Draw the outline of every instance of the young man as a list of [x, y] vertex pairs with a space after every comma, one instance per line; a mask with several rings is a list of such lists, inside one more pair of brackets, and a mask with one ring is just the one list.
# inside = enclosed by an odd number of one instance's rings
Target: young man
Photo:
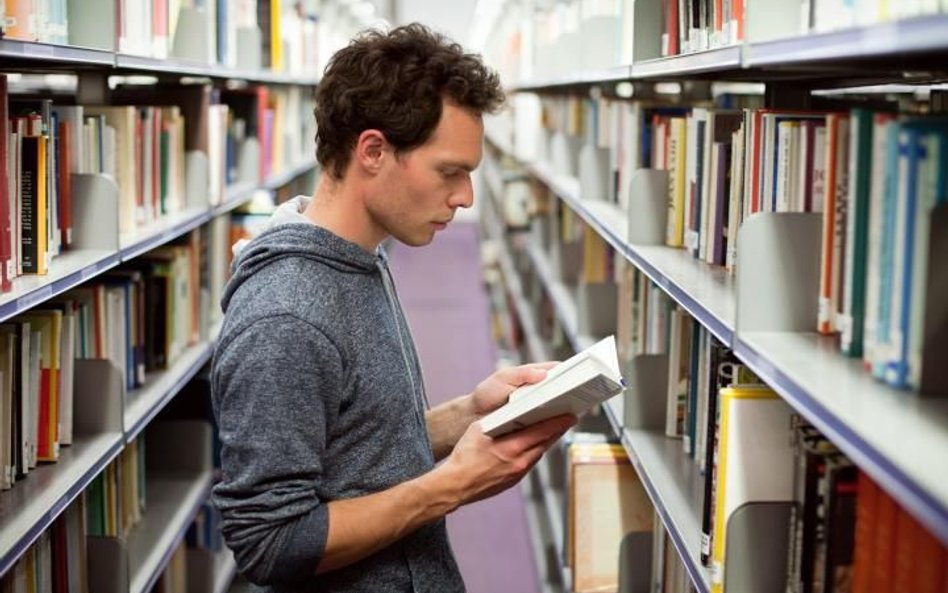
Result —
[[543, 379], [547, 365], [524, 366], [492, 374], [470, 394], [428, 410], [418, 359], [379, 243], [389, 237], [417, 246], [428, 244], [473, 197], [470, 175], [481, 159], [483, 132], [482, 113], [497, 110], [504, 99], [497, 77], [472, 55], [421, 26], [413, 24], [387, 33], [366, 33], [334, 56], [317, 90], [317, 157], [324, 170], [313, 199], [298, 198], [281, 207], [269, 228], [240, 252], [222, 302], [226, 315], [212, 371], [213, 400], [222, 446], [223, 479], [214, 489], [214, 501], [222, 512], [224, 536], [246, 578], [273, 591], [454, 593], [464, 590], [446, 535], [444, 517], [460, 505], [487, 497], [514, 485], [575, 420], [562, 416], [495, 440], [483, 435], [476, 420], [503, 404], [514, 387]]

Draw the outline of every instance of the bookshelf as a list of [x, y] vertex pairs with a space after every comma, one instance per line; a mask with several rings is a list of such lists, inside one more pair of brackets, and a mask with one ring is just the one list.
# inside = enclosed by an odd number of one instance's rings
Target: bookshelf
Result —
[[[816, 306], [815, 292], [768, 292], [765, 277], [754, 274], [743, 290], [726, 270], [697, 260], [685, 251], [636, 239], [633, 227], [642, 216], [642, 205], [633, 194], [628, 210], [598, 195], [583, 194], [579, 177], [563, 174], [563, 167], [537, 157], [528, 140], [541, 144], [550, 140], [527, 128], [539, 125], [539, 111], [524, 96], [577, 96], [585, 98], [618, 92], [614, 83], [629, 81], [650, 100], [649, 84], [665, 81], [734, 81], [762, 83], [767, 87], [766, 101], [789, 107], [812, 89], [856, 87], [891, 83], [907, 73], [912, 83], [937, 82], [942, 77], [936, 64], [948, 54], [948, 14], [907, 15], [887, 21], [802, 33], [798, 4], [765, 0], [747, 0], [745, 37], [736, 43], [678, 55], [659, 56], [658, 36], [644, 32], [665, 3], [654, 1], [628, 3], [625, 7], [646, 20], [635, 25], [637, 39], [632, 62], [612, 68], [569, 71], [537, 80], [530, 77], [533, 47], [528, 42], [520, 57], [495, 61], [508, 67], [515, 111], [537, 114], [532, 123], [518, 114], [488, 121], [485, 157], [491, 194], [504, 193], [499, 161], [510, 163], [546, 188], [623, 257], [722, 343], [859, 468], [943, 545], [948, 545], [948, 470], [941, 460], [948, 449], [948, 399], [910, 394], [872, 378], [859, 359], [844, 357], [835, 338], [819, 335], [814, 327], [768, 327], [750, 303], [758, 297], [790, 301], [788, 308]], [[670, 439], [661, 430], [630, 428], [625, 424], [621, 401], [613, 400], [604, 410], [614, 436], [619, 439], [635, 467], [696, 591], [711, 590], [711, 572], [699, 560], [703, 480], [692, 459], [682, 452], [680, 440]], [[533, 275], [539, 278], [574, 349], [580, 342], [574, 331], [577, 305], [553, 280], [546, 254], [534, 243], [522, 248], [532, 263]], [[821, 263], [794, 246], [777, 255], [751, 241], [738, 247], [740, 263], [762, 254], [753, 272], [769, 268], [819, 269]], [[695, 100], [685, 92], [669, 105], [686, 105]], [[515, 307], [519, 318], [536, 318], [536, 312]], [[500, 51], [503, 42], [489, 40], [486, 53]], [[519, 247], [497, 241], [509, 250]], [[879, 92], [899, 92], [883, 86]]]
[[[196, 148], [189, 143], [179, 173], [188, 180], [178, 210], [162, 208], [152, 225], [137, 221], [135, 230], [119, 233], [116, 182], [106, 174], [68, 171], [76, 223], [74, 245], [51, 259], [47, 275], [14, 277], [11, 291], [0, 294], [0, 320], [9, 323], [88, 282], [103, 281], [104, 274], [136, 265], [153, 249], [189, 240], [188, 248], [223, 258], [229, 255], [229, 213], [252, 201], [275, 200], [316, 172], [308, 105], [310, 89], [318, 83], [317, 58], [302, 68], [295, 61], [299, 47], [275, 70], [247, 61], [244, 42], [237, 60], [217, 64], [217, 55], [203, 62], [180, 57], [157, 58], [123, 52], [114, 30], [113, 14], [129, 0], [54, 0], [80, 10], [70, 24], [70, 34], [85, 26], [92, 48], [80, 43], [34, 41], [0, 36], [0, 72], [25, 76], [10, 78], [9, 97], [51, 98], [54, 105], [153, 104], [145, 86], [150, 81], [171, 89], [202, 87], [214, 104], [243, 120], [247, 127], [235, 137], [226, 120], [215, 130], [206, 110], [190, 121], [216, 142], [219, 137], [233, 139], [234, 146], [213, 145], [224, 165], [219, 179], [210, 156], [212, 145]], [[210, 426], [201, 429], [200, 441], [163, 432], [154, 420], [210, 361], [221, 323], [211, 311], [220, 288], [194, 282], [191, 289], [203, 299], [195, 307], [200, 338], [175, 357], [165, 370], [149, 372], [142, 387], [127, 389], [116, 366], [104, 359], [76, 360], [72, 445], [62, 447], [56, 463], [41, 463], [0, 495], [0, 574], [5, 584], [17, 563], [54, 537], [54, 527], [77, 507], [71, 506], [129, 450], [134, 438], [160, 431], [148, 439], [147, 505], [142, 517], [125, 538], [89, 537], [90, 588], [123, 592], [148, 593], [159, 578], [199, 510], [206, 503], [214, 477], [210, 465]], [[237, 571], [233, 556], [225, 550], [211, 557], [212, 593], [225, 593]], [[338, 44], [366, 23], [348, 15], [349, 7], [333, 7], [335, 15], [324, 24], [339, 31]], [[226, 277], [226, 266], [207, 256], [209, 266], [193, 278], [214, 283]], [[285, 3], [295, 16], [316, 8], [316, 2]], [[277, 126], [272, 144], [257, 143], [270, 125]], [[303, 125], [285, 125], [290, 117], [303, 118]], [[320, 52], [334, 49], [328, 40], [320, 45]], [[146, 90], [146, 99], [133, 98], [138, 90]], [[37, 74], [56, 74], [40, 82]]]

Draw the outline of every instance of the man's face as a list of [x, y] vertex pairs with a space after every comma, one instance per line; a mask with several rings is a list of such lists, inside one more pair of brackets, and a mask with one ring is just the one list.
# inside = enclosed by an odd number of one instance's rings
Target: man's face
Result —
[[445, 101], [439, 123], [429, 140], [417, 148], [387, 160], [375, 190], [367, 195], [365, 201], [368, 212], [374, 223], [385, 233], [408, 245], [421, 246], [431, 242], [436, 231], [444, 229], [459, 207], [468, 208], [474, 203], [471, 173], [478, 165], [482, 157], [483, 125], [481, 117]]

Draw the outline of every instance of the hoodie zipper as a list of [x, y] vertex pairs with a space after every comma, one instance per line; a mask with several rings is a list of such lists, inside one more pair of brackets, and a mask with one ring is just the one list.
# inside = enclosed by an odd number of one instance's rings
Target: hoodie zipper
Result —
[[412, 389], [412, 397], [417, 417], [427, 435], [427, 429], [423, 420], [424, 416], [423, 412], [419, 407], [419, 403], [422, 398], [427, 406], [427, 398], [422, 384], [420, 390], [416, 382], [412, 363], [404, 339], [404, 334], [397, 303], [397, 293], [394, 286], [394, 281], [386, 261], [382, 259], [378, 263], [382, 276], [383, 287], [393, 316], [401, 353]]

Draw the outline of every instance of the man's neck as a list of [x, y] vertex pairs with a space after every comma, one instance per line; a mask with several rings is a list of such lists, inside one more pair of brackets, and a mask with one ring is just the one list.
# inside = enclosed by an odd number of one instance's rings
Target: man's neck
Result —
[[362, 197], [357, 189], [343, 181], [332, 179], [326, 172], [322, 172], [313, 199], [303, 213], [312, 222], [344, 239], [360, 246], [368, 252], [373, 253], [384, 238], [364, 207]]

